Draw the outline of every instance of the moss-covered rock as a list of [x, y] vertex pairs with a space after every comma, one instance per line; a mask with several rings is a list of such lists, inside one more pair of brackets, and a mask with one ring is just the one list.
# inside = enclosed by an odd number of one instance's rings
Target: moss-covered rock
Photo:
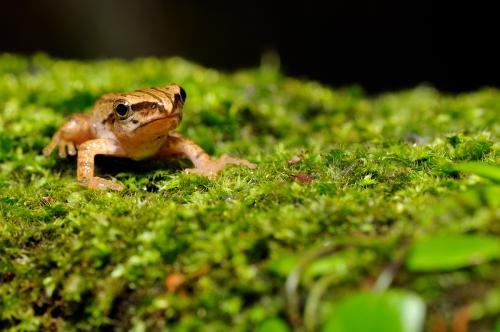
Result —
[[[362, 287], [370, 287], [387, 264], [401, 260], [410, 241], [435, 233], [500, 235], [498, 190], [489, 188], [488, 180], [457, 171], [453, 165], [467, 160], [499, 164], [500, 90], [490, 89], [459, 95], [444, 95], [429, 87], [368, 97], [358, 86], [337, 90], [317, 83], [285, 77], [278, 70], [266, 67], [227, 74], [178, 59], [141, 59], [129, 62], [117, 60], [87, 62], [55, 60], [42, 55], [27, 58], [4, 54], [0, 59], [0, 328], [9, 331], [61, 330], [115, 330], [119, 331], [186, 330], [251, 330], [266, 321], [291, 324], [285, 294], [285, 279], [296, 265], [317, 248], [333, 243], [347, 243], [349, 248], [305, 271], [298, 290], [300, 314], [324, 276], [336, 275], [336, 280], [321, 293], [321, 312], [314, 316], [319, 327], [337, 299]], [[259, 165], [256, 171], [232, 166], [213, 181], [181, 172], [189, 163], [178, 159], [166, 163], [134, 162], [98, 157], [98, 174], [114, 177], [126, 185], [125, 192], [91, 191], [75, 183], [75, 159], [44, 158], [40, 152], [69, 113], [90, 111], [94, 100], [103, 94], [171, 83], [179, 83], [189, 94], [180, 131], [215, 156], [225, 153], [249, 159]], [[490, 331], [500, 311], [499, 263], [494, 261], [449, 272], [414, 273], [401, 266], [395, 271], [393, 285], [418, 293], [428, 303], [428, 326], [470, 304], [471, 331]]]

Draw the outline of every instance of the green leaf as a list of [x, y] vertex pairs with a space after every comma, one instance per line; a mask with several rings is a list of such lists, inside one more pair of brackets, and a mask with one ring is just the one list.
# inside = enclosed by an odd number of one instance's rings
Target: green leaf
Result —
[[419, 241], [414, 244], [406, 260], [406, 265], [409, 270], [414, 271], [446, 271], [482, 263], [491, 259], [500, 257], [500, 239], [492, 236], [480, 235], [438, 235], [432, 237], [426, 238]]
[[374, 293], [358, 293], [347, 297], [334, 306], [332, 311], [325, 323], [322, 327], [321, 331], [326, 332], [332, 331], [337, 332], [365, 332], [369, 331], [386, 332], [416, 332], [421, 331], [425, 314], [425, 305], [419, 296], [409, 292], [400, 290], [392, 290], [382, 294]]
[[497, 207], [500, 206], [500, 185], [492, 184], [486, 184], [473, 187], [464, 192], [459, 195], [460, 201], [462, 203], [475, 208], [480, 207], [485, 205], [493, 207]]
[[290, 330], [288, 326], [282, 319], [278, 318], [271, 318], [266, 320], [259, 325], [257, 327], [254, 331], [257, 332], [289, 332]]
[[500, 183], [500, 166], [494, 165], [478, 162], [468, 162], [466, 163], [461, 163], [454, 166], [455, 169], [464, 172], [469, 172], [479, 176], [485, 178], [492, 180], [492, 181]]

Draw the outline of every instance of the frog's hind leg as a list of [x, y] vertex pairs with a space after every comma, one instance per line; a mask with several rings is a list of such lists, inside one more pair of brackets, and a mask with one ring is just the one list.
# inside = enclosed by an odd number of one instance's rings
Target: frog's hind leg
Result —
[[126, 156], [126, 153], [118, 142], [112, 139], [101, 138], [99, 139], [93, 139], [85, 142], [80, 146], [78, 151], [77, 172], [77, 179], [80, 184], [88, 186], [91, 189], [105, 189], [122, 190], [124, 186], [109, 180], [94, 176], [94, 167], [95, 163], [94, 159], [96, 155], [105, 155], [121, 157]]
[[93, 138], [90, 128], [89, 121], [89, 116], [85, 114], [75, 114], [67, 121], [64, 124], [53, 136], [50, 143], [43, 149], [43, 154], [48, 157], [57, 146], [59, 151], [59, 156], [63, 158], [67, 156], [67, 154], [72, 155], [76, 155], [76, 146], [84, 142], [85, 141]]
[[218, 159], [214, 160], [199, 146], [193, 142], [180, 136], [177, 132], [175, 136], [171, 137], [158, 153], [158, 157], [176, 156], [184, 156], [190, 159], [194, 166], [194, 168], [185, 170], [189, 173], [195, 173], [203, 176], [210, 177], [215, 175], [227, 165], [231, 164], [238, 165], [243, 165], [254, 170], [258, 166], [246, 160], [234, 158], [227, 155], [223, 155]]

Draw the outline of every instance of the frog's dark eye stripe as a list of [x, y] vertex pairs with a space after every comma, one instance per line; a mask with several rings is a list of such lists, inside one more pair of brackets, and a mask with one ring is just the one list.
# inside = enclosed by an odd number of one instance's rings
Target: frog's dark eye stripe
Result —
[[117, 103], [115, 106], [115, 112], [118, 116], [118, 117], [122, 119], [126, 118], [129, 114], [130, 112], [130, 108], [128, 104], [124, 103]]
[[139, 111], [145, 109], [149, 110], [152, 109], [157, 109], [164, 110], [164, 108], [162, 104], [154, 103], [155, 102], [150, 102], [144, 101], [146, 102], [140, 102], [132, 105], [131, 107], [133, 111]]

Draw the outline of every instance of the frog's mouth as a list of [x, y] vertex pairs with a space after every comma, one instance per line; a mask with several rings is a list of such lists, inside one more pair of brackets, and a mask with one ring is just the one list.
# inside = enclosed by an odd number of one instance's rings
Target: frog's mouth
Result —
[[152, 120], [141, 124], [134, 129], [134, 131], [144, 127], [150, 126], [162, 128], [164, 124], [163, 121], [170, 120], [175, 118], [179, 118], [179, 114], [174, 114], [166, 116], [165, 116], [158, 118]]

